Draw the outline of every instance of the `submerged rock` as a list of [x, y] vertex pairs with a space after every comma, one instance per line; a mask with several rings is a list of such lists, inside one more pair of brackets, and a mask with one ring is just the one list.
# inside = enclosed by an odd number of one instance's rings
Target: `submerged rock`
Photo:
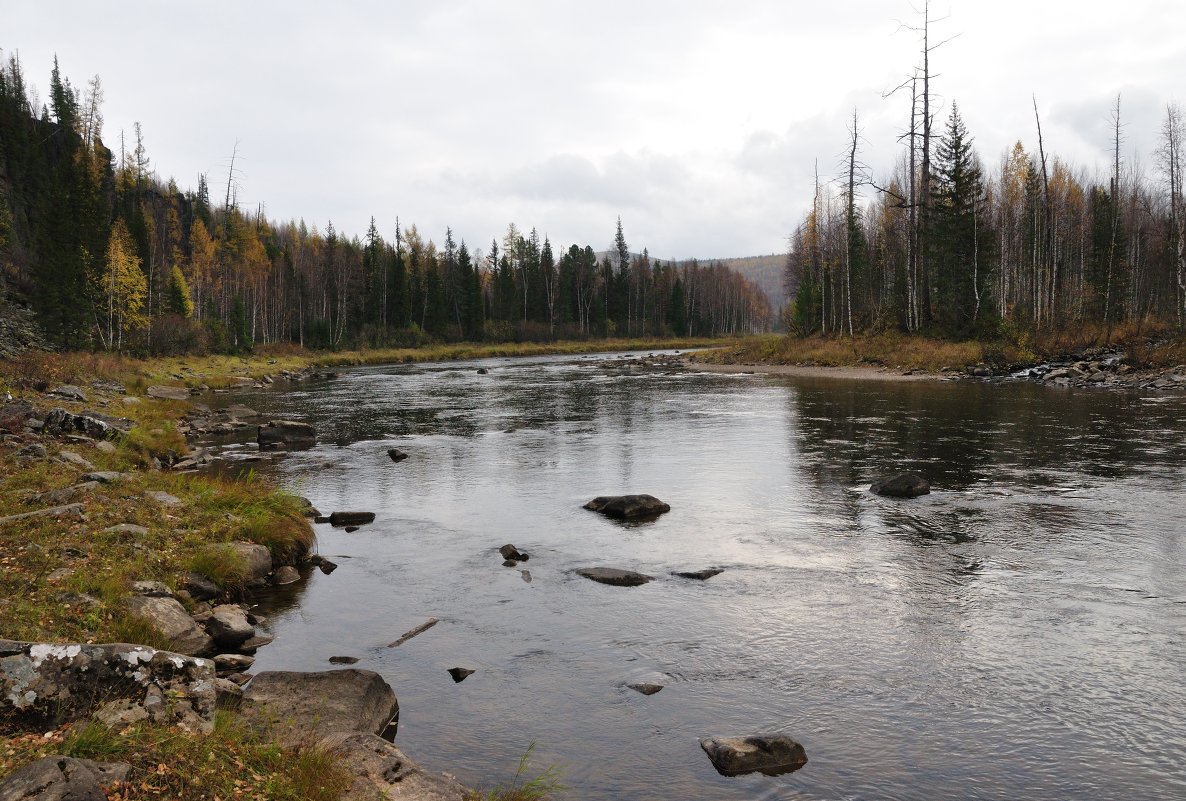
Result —
[[665, 687], [662, 685], [647, 683], [633, 683], [627, 685], [627, 687], [640, 693], [647, 696], [653, 695], [661, 691]]
[[359, 525], [372, 523], [377, 515], [373, 512], [353, 511], [338, 511], [332, 513], [329, 517], [330, 524], [336, 527], [354, 525]]
[[655, 577], [628, 570], [604, 567], [595, 567], [591, 568], [583, 568], [575, 570], [577, 574], [597, 582], [614, 586], [629, 587], [639, 586], [652, 581]]
[[713, 737], [700, 739], [700, 744], [719, 773], [726, 776], [735, 776], [755, 772], [760, 772], [767, 775], [779, 775], [799, 769], [808, 761], [802, 745], [787, 735], [755, 735], [744, 737]]
[[508, 543], [499, 549], [500, 555], [506, 560], [512, 563], [529, 560], [529, 554], [520, 551], [512, 544]]
[[617, 496], [600, 496], [584, 504], [584, 508], [616, 519], [633, 519], [653, 517], [670, 511], [670, 506], [649, 494], [637, 494]]
[[914, 473], [903, 473], [880, 478], [873, 482], [870, 488], [873, 493], [887, 497], [912, 498], [928, 494], [930, 490], [929, 482], [923, 477]]
[[350, 665], [355, 664], [360, 661], [358, 657], [348, 656], [331, 656], [328, 661], [332, 664]]
[[704, 581], [722, 573], [724, 569], [712, 568], [695, 571], [673, 571], [672, 575], [683, 578], [688, 579]]

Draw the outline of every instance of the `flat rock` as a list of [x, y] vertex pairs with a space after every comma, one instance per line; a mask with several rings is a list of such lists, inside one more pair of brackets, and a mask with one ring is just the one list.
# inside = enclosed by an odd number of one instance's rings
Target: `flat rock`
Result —
[[96, 466], [78, 454], [70, 451], [60, 451], [57, 455], [58, 459], [86, 471], [94, 471]]
[[93, 471], [85, 474], [81, 477], [83, 482], [89, 482], [93, 481], [102, 484], [115, 484], [131, 477], [132, 474], [128, 473], [113, 471]]
[[150, 624], [168, 639], [171, 650], [188, 655], [200, 655], [208, 653], [212, 650], [213, 642], [209, 635], [193, 620], [178, 601], [172, 598], [145, 596], [134, 596], [127, 599], [127, 606], [132, 615]]
[[275, 637], [271, 635], [257, 633], [257, 634], [241, 644], [239, 649], [244, 652], [254, 653], [258, 648], [263, 647], [274, 642]]
[[207, 632], [219, 645], [231, 648], [238, 647], [255, 635], [255, 627], [248, 621], [246, 613], [241, 607], [233, 604], [223, 604], [214, 607], [209, 618], [205, 623]]
[[387, 450], [388, 455], [393, 462], [399, 462], [409, 458], [409, 454], [397, 448], [392, 447]]
[[255, 663], [255, 658], [249, 655], [248, 654], [221, 654], [217, 655], [212, 658], [216, 669], [220, 672], [240, 672], [248, 669]]
[[103, 763], [63, 756], [48, 756], [21, 767], [0, 782], [0, 801], [108, 801], [106, 790], [125, 780], [131, 768], [126, 763]]
[[[58, 644], [0, 641], [0, 718], [19, 725], [22, 730], [45, 731], [66, 722], [86, 720], [98, 711], [105, 711], [109, 717], [139, 709], [137, 719], [181, 726], [191, 732], [209, 733], [213, 728], [214, 694], [209, 682], [214, 678], [214, 666], [210, 661], [137, 645], [121, 644]], [[155, 703], [171, 697], [172, 704]]]
[[583, 568], [575, 570], [577, 574], [597, 582], [614, 586], [629, 587], [638, 586], [652, 581], [655, 577], [628, 570], [604, 567], [595, 567], [591, 568]]
[[314, 445], [316, 440], [316, 432], [312, 425], [303, 422], [287, 420], [273, 420], [258, 428], [257, 442], [261, 450], [306, 448]]
[[190, 390], [186, 387], [159, 385], [150, 386], [145, 390], [145, 394], [152, 398], [174, 400], [187, 400], [190, 396]]
[[141, 580], [132, 583], [132, 593], [139, 596], [168, 598], [173, 596], [173, 592], [167, 585], [162, 582], [150, 580]]
[[903, 473], [880, 478], [873, 482], [870, 488], [872, 492], [881, 496], [903, 498], [912, 498], [928, 494], [930, 490], [929, 482], [920, 475], [912, 473]]
[[385, 680], [373, 671], [349, 668], [318, 672], [269, 671], [257, 674], [245, 691], [240, 713], [249, 723], [273, 726], [273, 737], [284, 746], [317, 739], [335, 732], [381, 734], [398, 714], [399, 708], [395, 693]]
[[163, 491], [147, 491], [143, 494], [146, 499], [154, 501], [162, 506], [171, 507], [179, 506], [182, 502], [180, 498]]
[[670, 506], [649, 494], [636, 494], [634, 495], [608, 496], [600, 496], [584, 504], [584, 508], [617, 519], [636, 519], [654, 517], [670, 511]]
[[331, 656], [328, 660], [330, 664], [347, 665], [353, 665], [360, 661], [359, 657], [347, 656]]
[[133, 424], [130, 420], [112, 417], [94, 412], [87, 412], [75, 414], [60, 408], [55, 408], [48, 413], [43, 421], [42, 430], [44, 434], [67, 436], [80, 434], [93, 439], [113, 439], [130, 431]]
[[335, 511], [329, 517], [329, 521], [334, 527], [368, 524], [374, 521], [376, 516], [375, 512], [353, 511]]
[[651, 683], [634, 683], [626, 685], [627, 687], [640, 693], [647, 696], [653, 695], [663, 690], [665, 686]]
[[111, 526], [103, 530], [104, 533], [113, 534], [138, 539], [145, 539], [149, 534], [149, 529], [141, 525], [128, 523], [124, 523]]
[[743, 737], [713, 737], [700, 739], [700, 744], [719, 773], [726, 776], [735, 776], [755, 772], [760, 772], [767, 775], [779, 775], [799, 769], [808, 761], [802, 745], [787, 735], [754, 735]]
[[694, 571], [673, 571], [672, 575], [683, 578], [688, 579], [704, 581], [722, 573], [724, 569], [711, 568]]
[[95, 445], [96, 450], [108, 455], [115, 454], [117, 450], [116, 446], [108, 440], [100, 440]]
[[465, 680], [469, 676], [476, 672], [475, 670], [461, 667], [448, 668], [448, 672], [455, 683], [459, 683]]

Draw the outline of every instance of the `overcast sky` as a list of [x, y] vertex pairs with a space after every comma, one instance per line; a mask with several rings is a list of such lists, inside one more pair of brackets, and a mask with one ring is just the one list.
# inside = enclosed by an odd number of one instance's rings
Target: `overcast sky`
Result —
[[[848, 119], [857, 107], [865, 127], [864, 160], [884, 178], [902, 152], [895, 139], [909, 121], [909, 94], [883, 98], [918, 61], [918, 37], [898, 24], [919, 21], [907, 0], [761, 1], [392, 0], [388, 2], [52, 2], [4, 0], [0, 49], [19, 52], [27, 75], [44, 97], [55, 52], [64, 74], [79, 86], [98, 73], [105, 89], [105, 140], [116, 148], [120, 131], [140, 121], [154, 169], [189, 189], [205, 171], [216, 199], [222, 198], [231, 151], [239, 142], [239, 203], [265, 206], [268, 215], [363, 234], [372, 214], [389, 239], [397, 216], [440, 242], [447, 225], [475, 247], [485, 247], [511, 223], [549, 235], [555, 245], [610, 246], [618, 214], [631, 247], [664, 258], [741, 256], [780, 252], [810, 199], [814, 160], [825, 178], [838, 176]], [[1133, 0], [1123, 3], [951, 0], [932, 4], [934, 39], [958, 35], [933, 54], [934, 87], [946, 116], [951, 100], [958, 104], [983, 159], [993, 166], [1014, 140], [1036, 149], [1031, 94], [1038, 96], [1047, 148], [1094, 173], [1107, 169], [1110, 106], [1121, 92], [1127, 157], [1153, 174], [1152, 152], [1166, 103], [1186, 100], [1186, 2]]]

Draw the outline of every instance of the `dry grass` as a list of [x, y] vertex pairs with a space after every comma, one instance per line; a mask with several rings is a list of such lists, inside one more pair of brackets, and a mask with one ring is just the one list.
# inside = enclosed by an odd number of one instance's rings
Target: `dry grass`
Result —
[[938, 371], [945, 367], [961, 367], [982, 361], [983, 347], [977, 342], [951, 342], [891, 333], [882, 333], [845, 337], [815, 337], [801, 338], [774, 335], [748, 338], [735, 345], [699, 354], [698, 358], [714, 363], [734, 364], [755, 363], [840, 367], [849, 366], [871, 366]]
[[534, 777], [527, 777], [530, 760], [536, 744], [532, 742], [520, 759], [514, 776], [510, 784], [481, 791], [471, 792], [466, 801], [549, 801], [569, 789], [561, 783], [559, 770], [555, 765], [551, 765]]
[[133, 766], [126, 782], [108, 792], [108, 801], [140, 801], [144, 799], [185, 799], [189, 801], [213, 801], [219, 799], [286, 801], [334, 801], [350, 787], [352, 779], [333, 753], [319, 748], [285, 749], [265, 741], [237, 720], [233, 713], [223, 711], [217, 714], [214, 734], [202, 738], [170, 728], [142, 725], [115, 732], [96, 722], [63, 727], [54, 731], [0, 739], [0, 777], [22, 765], [51, 753], [107, 761], [122, 761]]

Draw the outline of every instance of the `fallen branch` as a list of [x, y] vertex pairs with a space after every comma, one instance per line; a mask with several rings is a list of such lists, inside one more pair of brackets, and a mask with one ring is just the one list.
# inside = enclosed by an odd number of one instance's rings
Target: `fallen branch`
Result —
[[386, 647], [393, 648], [399, 646], [412, 638], [428, 630], [434, 626], [439, 622], [437, 618], [430, 618], [428, 621], [412, 629], [390, 644]]

